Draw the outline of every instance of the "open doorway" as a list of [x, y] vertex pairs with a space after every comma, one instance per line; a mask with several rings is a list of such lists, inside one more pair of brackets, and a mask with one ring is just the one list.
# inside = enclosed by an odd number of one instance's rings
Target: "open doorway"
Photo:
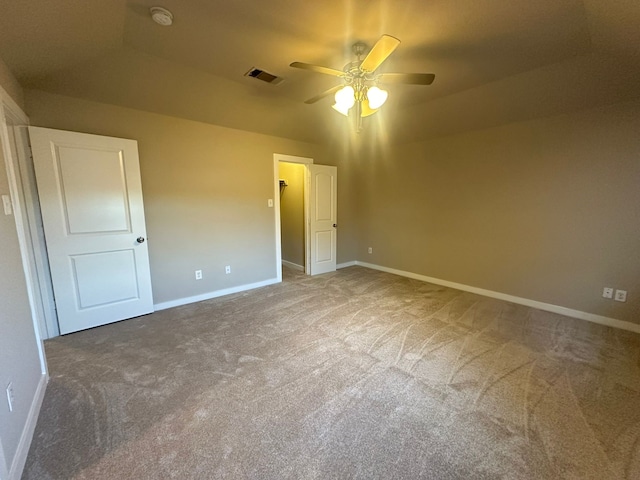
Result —
[[307, 264], [306, 255], [306, 244], [305, 205], [304, 201], [306, 168], [304, 164], [285, 162], [280, 162], [279, 167], [280, 218], [282, 266], [290, 268], [297, 271], [304, 272]]
[[313, 164], [313, 159], [310, 158], [279, 154], [274, 154], [274, 159], [276, 223], [276, 243], [277, 271], [278, 279], [282, 281], [282, 268], [290, 268], [310, 274], [309, 267], [309, 253], [310, 243], [308, 228], [308, 183], [309, 177], [308, 166]]
[[[278, 281], [282, 280], [283, 251], [282, 244], [281, 211], [281, 191], [283, 196], [294, 197], [292, 190], [286, 191], [292, 186], [287, 178], [281, 178], [281, 172], [289, 171], [287, 164], [294, 164], [303, 166], [304, 178], [302, 188], [304, 228], [304, 264], [299, 264], [300, 256], [294, 257], [298, 260], [283, 259], [299, 268], [303, 266], [305, 274], [314, 275], [336, 271], [337, 247], [337, 170], [336, 166], [318, 165], [313, 163], [313, 159], [279, 154], [274, 154], [274, 178], [276, 245], [276, 264]], [[292, 205], [298, 214], [292, 221], [296, 223], [299, 232], [299, 211]], [[299, 247], [299, 236], [290, 240]]]

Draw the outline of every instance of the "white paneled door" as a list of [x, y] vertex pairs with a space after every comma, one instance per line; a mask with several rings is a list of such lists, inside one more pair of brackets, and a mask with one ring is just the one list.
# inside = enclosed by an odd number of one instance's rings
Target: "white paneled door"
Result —
[[310, 274], [315, 275], [330, 272], [336, 270], [337, 233], [337, 168], [333, 166], [328, 166], [312, 164], [309, 168], [310, 174], [310, 190], [309, 201], [310, 223]]
[[138, 154], [137, 141], [33, 127], [29, 127], [35, 169], [59, 325], [61, 335], [153, 312], [153, 304]]

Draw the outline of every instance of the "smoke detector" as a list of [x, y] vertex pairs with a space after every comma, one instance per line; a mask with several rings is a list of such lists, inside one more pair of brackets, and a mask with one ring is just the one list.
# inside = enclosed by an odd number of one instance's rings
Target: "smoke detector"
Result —
[[151, 7], [150, 11], [152, 19], [158, 24], [164, 26], [170, 26], [173, 21], [173, 16], [171, 12], [161, 7]]

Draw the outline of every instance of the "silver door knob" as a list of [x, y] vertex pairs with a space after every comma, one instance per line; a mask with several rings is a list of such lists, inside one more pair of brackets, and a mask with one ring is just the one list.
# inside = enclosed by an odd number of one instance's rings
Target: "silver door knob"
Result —
[[142, 243], [144, 243], [145, 239], [144, 237], [138, 237], [136, 241], [141, 244]]

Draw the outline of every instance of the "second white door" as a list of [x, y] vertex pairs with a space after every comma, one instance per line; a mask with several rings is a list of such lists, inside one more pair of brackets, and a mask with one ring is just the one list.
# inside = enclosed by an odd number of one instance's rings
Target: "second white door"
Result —
[[336, 270], [337, 235], [337, 168], [333, 166], [317, 165], [313, 164], [308, 166], [310, 174], [309, 214], [310, 254], [310, 274], [315, 275], [330, 272]]

